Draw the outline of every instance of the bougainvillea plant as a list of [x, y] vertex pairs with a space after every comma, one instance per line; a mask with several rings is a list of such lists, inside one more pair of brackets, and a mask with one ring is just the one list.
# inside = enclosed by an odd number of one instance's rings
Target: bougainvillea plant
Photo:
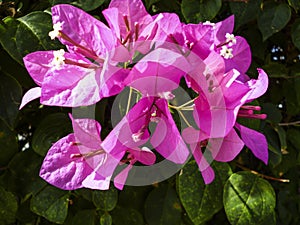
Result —
[[[130, 169], [136, 162], [148, 165], [154, 164], [156, 160], [155, 153], [143, 145], [149, 140], [153, 149], [166, 159], [181, 165], [187, 161], [189, 150], [183, 139], [194, 139], [188, 144], [207, 185], [214, 180], [214, 172], [202, 153], [203, 148], [208, 148], [214, 161], [229, 162], [237, 156], [245, 145], [260, 159], [267, 165], [268, 159], [268, 150], [266, 138], [262, 134], [236, 123], [238, 117], [253, 119], [266, 119], [266, 114], [254, 114], [260, 107], [247, 104], [265, 93], [268, 86], [268, 76], [262, 69], [258, 69], [258, 80], [251, 79], [245, 74], [251, 62], [250, 48], [245, 39], [233, 34], [234, 20], [233, 16], [215, 24], [210, 22], [195, 24], [182, 24], [176, 14], [162, 13], [152, 16], [148, 14], [140, 0], [131, 1], [126, 4], [119, 0], [112, 0], [108, 8], [103, 13], [110, 27], [81, 10], [70, 5], [57, 5], [52, 8], [53, 31], [49, 32], [51, 39], [58, 38], [67, 48], [55, 51], [39, 51], [28, 54], [24, 59], [24, 63], [30, 75], [39, 87], [31, 89], [24, 95], [21, 107], [39, 96], [41, 104], [52, 106], [75, 107], [95, 104], [103, 98], [119, 94], [127, 86], [140, 94], [140, 98], [102, 142], [100, 137], [101, 125], [96, 121], [89, 119], [73, 119], [74, 133], [62, 138], [51, 147], [46, 156], [39, 175], [51, 184], [60, 188], [70, 190], [83, 187], [105, 190], [109, 188], [109, 183], [118, 164], [127, 162], [128, 166], [114, 178], [115, 187], [122, 189]], [[188, 128], [183, 130], [184, 138], [178, 130], [169, 108], [175, 107], [168, 102], [177, 97], [171, 92], [178, 87], [182, 78], [186, 80], [186, 86], [198, 94], [190, 103], [197, 126], [196, 130], [187, 122]], [[149, 123], [156, 123], [154, 132], [149, 132]]]

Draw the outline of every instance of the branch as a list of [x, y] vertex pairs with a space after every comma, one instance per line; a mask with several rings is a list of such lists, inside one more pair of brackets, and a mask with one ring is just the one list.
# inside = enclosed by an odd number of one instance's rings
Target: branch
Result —
[[285, 183], [289, 183], [290, 181], [289, 179], [285, 179], [277, 178], [266, 175], [259, 173], [256, 171], [250, 169], [239, 164], [235, 163], [236, 166], [246, 171], [248, 171], [254, 174], [266, 179], [271, 180], [277, 181]]

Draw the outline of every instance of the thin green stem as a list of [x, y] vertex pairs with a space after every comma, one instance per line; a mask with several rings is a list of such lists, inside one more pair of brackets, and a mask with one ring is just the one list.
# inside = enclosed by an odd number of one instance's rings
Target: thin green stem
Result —
[[179, 108], [179, 109], [184, 107], [194, 102], [195, 99], [191, 99], [191, 100], [179, 106], [176, 107]]
[[174, 110], [188, 111], [193, 111], [194, 110], [194, 106], [180, 107], [175, 106], [171, 105], [169, 105], [169, 108], [176, 109]]
[[294, 122], [280, 123], [277, 124], [280, 126], [293, 126], [300, 125], [300, 121], [294, 121]]
[[183, 119], [186, 124], [190, 127], [191, 127], [191, 125], [186, 118], [183, 113], [179, 110], [177, 110], [177, 111]]
[[126, 110], [126, 115], [129, 111], [130, 106], [132, 95], [133, 89], [130, 87], [128, 99]]
[[270, 180], [277, 181], [285, 183], [287, 183], [291, 181], [288, 179], [277, 178], [266, 175], [259, 173], [256, 171], [250, 169], [237, 163], [235, 163], [236, 166], [246, 171], [248, 171], [263, 178]]

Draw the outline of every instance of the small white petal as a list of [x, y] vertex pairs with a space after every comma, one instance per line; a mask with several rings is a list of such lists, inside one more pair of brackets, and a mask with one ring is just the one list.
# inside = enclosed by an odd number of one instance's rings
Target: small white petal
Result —
[[59, 49], [61, 50], [53, 51], [53, 59], [51, 63], [55, 68], [60, 68], [63, 64], [64, 66], [65, 61], [64, 63], [65, 57], [64, 58], [65, 51], [63, 49]]
[[53, 25], [53, 30], [49, 32], [49, 35], [52, 40], [53, 40], [59, 36], [60, 34], [60, 32], [62, 29], [63, 22], [57, 22], [57, 23]]

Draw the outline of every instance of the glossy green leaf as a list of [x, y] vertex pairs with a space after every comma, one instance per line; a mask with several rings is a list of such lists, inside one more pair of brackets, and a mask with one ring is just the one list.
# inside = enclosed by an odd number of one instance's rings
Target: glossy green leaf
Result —
[[300, 20], [298, 17], [297, 21], [296, 19], [292, 26], [291, 35], [293, 43], [298, 49], [299, 51], [300, 49]]
[[198, 23], [202, 21], [203, 22], [211, 20], [215, 17], [221, 8], [222, 4], [222, 0], [183, 0], [181, 6], [182, 13], [188, 23]]
[[142, 217], [141, 213], [134, 209], [127, 207], [123, 207], [117, 206], [111, 213], [112, 218], [113, 222], [114, 225], [123, 225], [127, 224], [134, 225], [140, 225], [144, 224], [143, 215]]
[[262, 0], [257, 0], [255, 1], [250, 1], [246, 2], [242, 1], [239, 2], [235, 1], [230, 1], [229, 4], [231, 11], [235, 16], [235, 27], [238, 28], [242, 25], [250, 21], [251, 21], [255, 20], [260, 9], [260, 5]]
[[86, 11], [91, 11], [97, 8], [102, 5], [105, 1], [106, 0], [75, 0], [77, 1], [71, 0], [51, 0], [52, 5], [61, 4], [71, 4], [80, 8], [81, 8]]
[[201, 224], [208, 220], [223, 207], [222, 198], [222, 194], [223, 186], [226, 180], [232, 172], [228, 164], [224, 163], [213, 163], [213, 168], [215, 172], [215, 180], [211, 184], [207, 185], [204, 184], [203, 179], [198, 168], [198, 166], [194, 160], [186, 164], [182, 171], [178, 177], [178, 186], [179, 196], [182, 203], [187, 213], [192, 221], [196, 224]]
[[165, 184], [163, 184], [158, 186], [158, 187], [151, 191], [146, 200], [145, 205], [145, 219], [149, 225], [157, 225], [172, 224], [176, 225], [180, 224], [181, 212], [181, 207], [180, 202], [174, 189], [169, 186]]
[[18, 115], [19, 109], [19, 105], [21, 101], [22, 94], [22, 90], [20, 85], [16, 79], [8, 75], [7, 75], [0, 73], [0, 106], [1, 104], [0, 113], [0, 119], [4, 120], [12, 129], [15, 125], [15, 121]]
[[108, 190], [104, 191], [94, 191], [92, 197], [94, 205], [99, 209], [106, 211], [110, 211], [114, 209], [116, 206], [118, 199], [118, 193], [116, 189], [112, 187]]
[[291, 11], [290, 7], [286, 4], [284, 3], [280, 3], [282, 4], [265, 4], [263, 9], [260, 13], [258, 17], [258, 27], [260, 30], [263, 36], [263, 41], [267, 40], [269, 37], [278, 32], [286, 26], [289, 21], [291, 17]]
[[50, 186], [48, 186], [45, 188], [40, 192], [36, 195], [33, 196], [31, 200], [31, 210], [35, 213], [46, 218], [48, 220], [55, 223], [62, 224], [65, 220], [67, 216], [68, 210], [69, 196], [69, 192], [57, 189], [57, 188]]
[[40, 50], [46, 50], [58, 48], [60, 46], [57, 41], [52, 41], [48, 35], [48, 34], [52, 29], [52, 20], [51, 16], [47, 13], [43, 12], [33, 12], [17, 19], [8, 17], [3, 20], [3, 24], [0, 24], [0, 42], [5, 50], [11, 55], [11, 57], [21, 64], [23, 63], [22, 58], [28, 53]]
[[9, 129], [9, 128], [1, 119], [0, 121], [0, 147], [1, 145], [0, 152], [0, 166], [6, 166], [18, 150], [18, 145], [15, 133]]
[[107, 213], [103, 214], [100, 218], [100, 225], [112, 225], [112, 218], [110, 214]]
[[16, 214], [18, 207], [18, 205], [16, 197], [12, 193], [7, 191], [2, 187], [0, 185], [0, 225], [8, 225], [14, 223], [16, 219]]
[[36, 153], [37, 153], [42, 156], [45, 156], [50, 147], [58, 140], [63, 137], [72, 132], [72, 127], [70, 119], [66, 114], [60, 113], [56, 113], [48, 116], [41, 122], [35, 131], [33, 135], [32, 143], [32, 147]]
[[232, 174], [225, 184], [224, 188], [223, 199], [225, 211], [228, 219], [231, 224], [234, 225], [257, 224], [261, 224], [270, 214], [274, 210], [276, 202], [275, 193], [270, 183], [263, 179], [251, 173], [246, 171], [236, 173]]
[[96, 223], [96, 214], [97, 214], [95, 210], [82, 210], [78, 212], [77, 212], [73, 218], [72, 219], [72, 224], [81, 225], [95, 225]]

